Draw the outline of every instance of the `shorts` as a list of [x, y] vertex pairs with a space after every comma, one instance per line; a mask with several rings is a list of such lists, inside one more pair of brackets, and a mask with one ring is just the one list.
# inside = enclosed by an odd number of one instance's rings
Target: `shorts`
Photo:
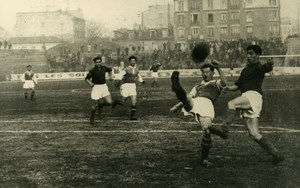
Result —
[[136, 88], [136, 84], [134, 83], [124, 83], [126, 84], [122, 84], [120, 88], [120, 92], [122, 96], [126, 98], [127, 97], [131, 96], [135, 96], [137, 95]]
[[260, 113], [262, 109], [262, 104], [263, 100], [262, 99], [262, 95], [256, 91], [248, 91], [244, 93], [242, 93], [242, 96], [246, 97], [249, 101], [250, 103], [251, 109], [247, 110], [241, 110], [241, 116], [244, 117], [252, 118], [256, 118], [260, 116]]
[[159, 76], [158, 77], [158, 72], [152, 72], [151, 75], [153, 78], [158, 78]]
[[24, 85], [23, 83], [23, 88], [26, 89], [34, 89], [35, 85], [34, 81], [32, 80], [25, 80]]
[[98, 85], [94, 85], [91, 92], [91, 99], [96, 100], [98, 100], [105, 97], [110, 95], [110, 93], [106, 84], [102, 84]]
[[196, 121], [199, 123], [196, 114], [198, 114], [202, 117], [210, 117], [212, 121], [213, 120], [215, 116], [214, 107], [210, 99], [203, 97], [195, 97], [197, 98], [192, 98], [192, 100], [193, 108], [188, 112], [183, 108], [182, 107], [182, 112], [183, 112], [185, 116], [190, 115], [195, 116]]

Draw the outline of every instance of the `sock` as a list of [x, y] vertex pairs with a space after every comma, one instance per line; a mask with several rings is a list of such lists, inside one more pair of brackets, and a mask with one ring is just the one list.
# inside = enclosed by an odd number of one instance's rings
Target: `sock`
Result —
[[204, 134], [202, 138], [201, 145], [201, 158], [202, 160], [206, 160], [208, 159], [209, 151], [211, 147], [212, 140], [211, 139], [211, 135], [208, 131], [208, 133], [204, 131]]
[[24, 92], [24, 96], [26, 100], [28, 97], [28, 92]]
[[132, 104], [131, 109], [131, 117], [134, 117], [135, 115], [136, 110], [136, 106], [133, 106]]
[[35, 91], [32, 91], [31, 94], [31, 98], [32, 100], [35, 94]]
[[90, 119], [93, 120], [94, 120], [96, 111], [97, 110], [93, 109], [92, 108], [91, 113]]
[[188, 101], [187, 100], [187, 96], [185, 91], [181, 86], [179, 82], [179, 73], [178, 71], [174, 71], [172, 74], [171, 78], [172, 86], [172, 91], [174, 91], [175, 92], [177, 97], [179, 101], [184, 102]]
[[269, 142], [266, 138], [262, 137], [260, 140], [256, 141], [266, 152], [274, 157], [278, 157], [279, 155], [279, 151], [275, 148], [273, 144]]

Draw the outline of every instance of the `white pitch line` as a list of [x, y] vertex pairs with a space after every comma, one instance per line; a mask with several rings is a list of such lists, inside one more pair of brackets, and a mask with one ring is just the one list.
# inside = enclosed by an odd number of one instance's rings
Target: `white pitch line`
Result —
[[[59, 120], [55, 119], [45, 120], [38, 119], [36, 120], [0, 120], [0, 124], [3, 123], [61, 123], [65, 122], [72, 123], [89, 123], [89, 121], [85, 120], [81, 120], [69, 119]], [[189, 121], [187, 122], [174, 121], [170, 121], [166, 120], [167, 121], [153, 120], [149, 121], [145, 120], [141, 121], [137, 120], [138, 121], [126, 120], [120, 120], [114, 119], [116, 120], [108, 120], [100, 121], [96, 121], [96, 123], [100, 123], [102, 122], [109, 123], [120, 122], [136, 124], [139, 123], [157, 124], [166, 123], [166, 122], [169, 124], [183, 124], [198, 125], [198, 123]], [[262, 126], [259, 128], [264, 129], [272, 129], [284, 131], [296, 131], [293, 129], [291, 129], [279, 127], [266, 126]], [[231, 127], [245, 127], [245, 125], [239, 124], [231, 124]], [[221, 123], [213, 123], [213, 125], [221, 125]]]
[[[30, 134], [35, 133], [94, 133], [92, 134], [99, 133], [200, 133], [203, 131], [198, 131], [178, 130], [112, 130], [108, 131], [102, 130], [93, 130], [89, 131], [79, 130], [60, 131], [54, 130], [8, 130], [6, 131], [0, 131], [0, 133], [26, 133]], [[292, 130], [290, 131], [260, 131], [263, 133], [300, 133], [300, 130]], [[229, 131], [232, 133], [247, 133], [247, 131]]]

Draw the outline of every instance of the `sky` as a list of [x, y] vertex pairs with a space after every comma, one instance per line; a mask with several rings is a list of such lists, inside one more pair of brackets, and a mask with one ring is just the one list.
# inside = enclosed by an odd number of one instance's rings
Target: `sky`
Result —
[[[140, 19], [137, 15], [141, 12], [147, 10], [149, 5], [173, 3], [173, 0], [0, 0], [0, 27], [1, 27], [10, 32], [12, 32], [16, 21], [16, 12], [25, 12], [30, 11], [32, 7], [47, 6], [45, 5], [55, 6], [63, 10], [68, 9], [74, 9], [81, 8], [86, 19], [93, 20], [98, 20], [104, 24], [107, 29], [112, 30], [124, 27], [128, 28], [132, 28], [134, 22], [140, 23]], [[281, 17], [287, 17], [293, 19], [298, 19], [298, 9], [300, 2], [300, 0], [281, 0]]]

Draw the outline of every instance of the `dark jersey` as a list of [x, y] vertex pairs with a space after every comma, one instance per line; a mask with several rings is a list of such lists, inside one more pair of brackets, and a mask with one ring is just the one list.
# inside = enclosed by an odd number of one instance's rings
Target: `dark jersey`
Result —
[[106, 75], [107, 71], [108, 73], [112, 72], [112, 69], [108, 67], [104, 66], [99, 67], [101, 68], [95, 67], [94, 68], [90, 70], [85, 79], [91, 80], [93, 82], [91, 83], [98, 84], [105, 84], [106, 82]]
[[239, 78], [238, 79], [235, 83], [239, 88], [241, 92], [242, 93], [246, 92], [250, 90], [260, 92], [258, 93], [263, 94], [262, 87], [261, 89], [262, 85], [265, 75], [265, 73], [270, 72], [272, 69], [272, 64], [267, 63], [262, 65], [259, 61], [258, 63], [252, 64], [248, 64], [242, 71]]
[[160, 65], [152, 65], [150, 69], [150, 71], [157, 72], [158, 72]]
[[34, 76], [34, 72], [30, 71], [26, 71], [24, 74], [24, 79], [27, 80], [33, 80]]

